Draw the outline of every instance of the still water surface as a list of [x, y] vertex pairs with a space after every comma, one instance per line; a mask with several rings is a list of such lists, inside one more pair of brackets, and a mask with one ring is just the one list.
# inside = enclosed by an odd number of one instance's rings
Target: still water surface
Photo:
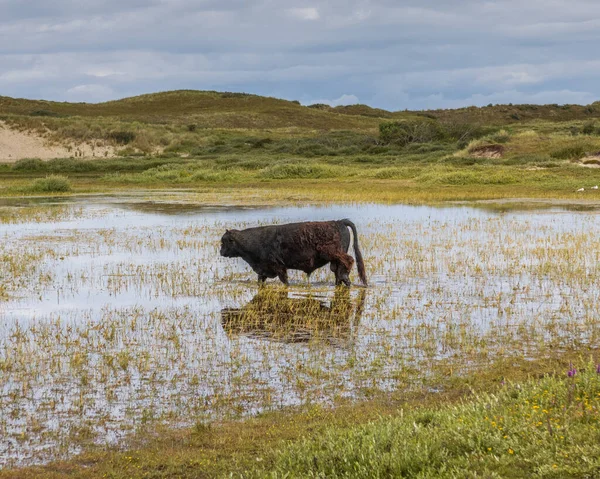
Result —
[[[378, 391], [419, 387], [439, 374], [462, 374], [502, 357], [539, 357], [560, 349], [598, 345], [600, 215], [596, 209], [559, 208], [495, 210], [462, 206], [348, 205], [272, 208], [220, 208], [113, 197], [75, 200], [5, 200], [0, 206], [0, 297], [0, 464], [28, 464], [69, 456], [88, 444], [115, 444], [139, 430], [160, 422], [179, 426], [313, 402], [329, 405], [342, 398], [364, 398]], [[225, 229], [299, 221], [347, 218], [356, 223], [370, 282], [369, 288], [334, 289], [332, 273], [326, 267], [314, 273], [309, 284], [304, 274], [292, 271], [288, 290], [273, 280], [259, 290], [254, 272], [241, 260], [219, 257], [219, 240]]]

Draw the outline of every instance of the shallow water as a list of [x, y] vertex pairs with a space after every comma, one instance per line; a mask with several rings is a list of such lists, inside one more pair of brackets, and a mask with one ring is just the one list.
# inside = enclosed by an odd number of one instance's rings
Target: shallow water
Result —
[[[133, 198], [109, 197], [72, 200], [7, 200], [0, 204], [0, 395], [0, 463], [15, 465], [40, 462], [77, 453], [85, 444], [114, 444], [137, 430], [161, 422], [178, 426], [312, 402], [331, 404], [341, 397], [364, 398], [376, 391], [418, 387], [438, 374], [461, 374], [501, 357], [539, 357], [560, 349], [598, 344], [597, 292], [600, 216], [597, 209], [546, 208], [542, 210], [475, 208], [465, 205], [448, 207], [361, 205], [261, 208], [204, 207], [191, 204], [143, 201]], [[356, 222], [370, 282], [369, 288], [334, 289], [332, 273], [326, 267], [314, 273], [310, 283], [301, 272], [291, 272], [291, 286], [286, 290], [273, 280], [259, 290], [254, 272], [241, 260], [219, 257], [219, 240], [225, 229], [297, 221], [347, 218]]]

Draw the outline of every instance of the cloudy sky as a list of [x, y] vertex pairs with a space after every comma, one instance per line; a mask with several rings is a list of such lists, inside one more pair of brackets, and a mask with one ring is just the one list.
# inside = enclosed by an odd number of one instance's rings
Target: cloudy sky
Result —
[[574, 103], [587, 104], [600, 99], [600, 0], [333, 0], [327, 1], [265, 0], [0, 0], [0, 95], [57, 100], [97, 102], [151, 92], [185, 88], [248, 92], [310, 103], [348, 104], [363, 103], [390, 110], [435, 108], [500, 103]]

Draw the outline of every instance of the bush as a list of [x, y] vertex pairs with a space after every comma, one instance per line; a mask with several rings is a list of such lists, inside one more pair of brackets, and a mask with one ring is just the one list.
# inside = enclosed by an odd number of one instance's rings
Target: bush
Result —
[[328, 178], [335, 177], [336, 173], [333, 168], [321, 165], [289, 164], [279, 164], [267, 168], [261, 171], [260, 176], [264, 178], [273, 179], [313, 178]]
[[404, 147], [408, 145], [437, 142], [457, 142], [460, 147], [464, 147], [472, 140], [480, 137], [489, 132], [489, 128], [486, 130], [477, 124], [457, 121], [450, 121], [440, 122], [434, 119], [418, 120], [385, 122], [380, 124], [380, 139], [383, 143], [392, 144], [396, 144]]
[[31, 116], [50, 117], [59, 117], [64, 116], [56, 112], [54, 112], [50, 110], [46, 110], [40, 109], [42, 110], [36, 110], [32, 111], [29, 115]]
[[510, 133], [505, 130], [501, 130], [497, 132], [492, 134], [485, 137], [485, 139], [489, 140], [490, 143], [498, 143], [502, 144], [507, 143], [510, 139]]
[[385, 143], [392, 143], [404, 146], [413, 143], [424, 143], [444, 139], [445, 136], [441, 126], [437, 121], [431, 120], [413, 120], [409, 121], [397, 121], [381, 123], [379, 127], [380, 133], [380, 140]]
[[581, 132], [586, 135], [600, 135], [600, 127], [596, 126], [595, 122], [591, 121], [587, 121], [589, 122], [584, 123]]
[[114, 131], [109, 133], [108, 138], [116, 142], [117, 144], [126, 145], [134, 141], [136, 137], [135, 132], [131, 131]]
[[518, 183], [519, 179], [510, 172], [487, 170], [472, 170], [467, 170], [431, 171], [423, 174], [416, 179], [419, 183], [423, 183], [431, 185], [438, 185], [459, 186], [483, 184], [493, 184], [498, 185]]
[[374, 171], [370, 176], [376, 179], [408, 179], [416, 177], [421, 170], [420, 168], [416, 167], [389, 167], [385, 168], [381, 168]]
[[569, 160], [573, 159], [577, 160], [583, 158], [586, 154], [585, 148], [581, 145], [572, 145], [553, 151], [550, 156], [553, 158], [558, 159]]
[[69, 181], [67, 177], [56, 175], [52, 175], [45, 178], [35, 180], [32, 185], [30, 189], [31, 191], [45, 193], [63, 192], [67, 192], [71, 190], [71, 186]]
[[251, 147], [256, 149], [260, 148], [264, 148], [265, 145], [273, 143], [273, 139], [266, 137], [268, 138], [261, 138], [253, 139], [250, 141]]
[[447, 141], [457, 142], [459, 148], [464, 148], [472, 140], [482, 137], [487, 132], [480, 124], [456, 121], [446, 121], [441, 124], [444, 136]]
[[28, 158], [26, 159], [22, 159], [17, 161], [13, 164], [12, 169], [18, 171], [43, 171], [47, 170], [47, 164], [40, 159], [36, 158]]
[[201, 170], [196, 172], [190, 177], [191, 181], [218, 182], [239, 181], [241, 177], [238, 171], [213, 171]]

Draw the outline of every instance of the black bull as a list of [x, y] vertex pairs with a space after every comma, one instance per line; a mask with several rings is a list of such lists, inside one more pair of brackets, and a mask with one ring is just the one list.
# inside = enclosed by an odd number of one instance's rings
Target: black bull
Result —
[[350, 244], [350, 234], [347, 227], [352, 229], [354, 240], [353, 244], [359, 276], [363, 284], [368, 285], [362, 256], [359, 248], [357, 231], [355, 225], [347, 219], [336, 221], [306, 222], [258, 227], [241, 230], [227, 230], [221, 240], [220, 254], [225, 257], [240, 257], [246, 261], [258, 275], [259, 281], [263, 282], [268, 278], [278, 277], [284, 284], [288, 283], [287, 269], [303, 270], [307, 275], [329, 263], [338, 284], [350, 285], [349, 274], [354, 262], [353, 258], [347, 254]]

